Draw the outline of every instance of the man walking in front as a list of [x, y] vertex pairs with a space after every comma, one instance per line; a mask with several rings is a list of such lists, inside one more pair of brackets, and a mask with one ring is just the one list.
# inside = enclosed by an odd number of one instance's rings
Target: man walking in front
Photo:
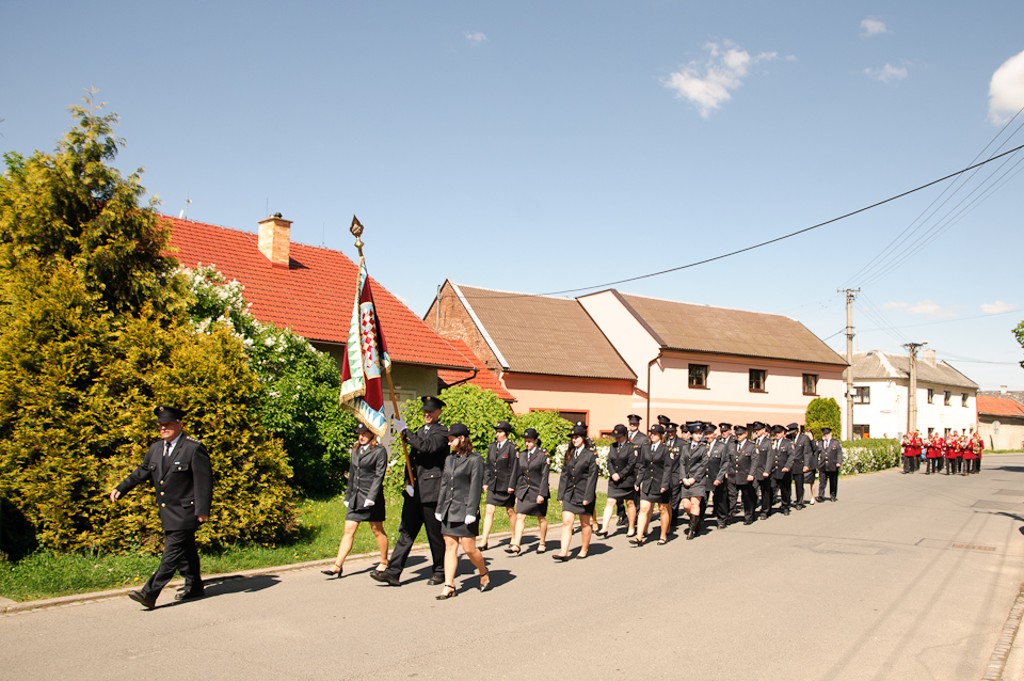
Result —
[[112, 503], [149, 478], [155, 487], [160, 520], [165, 536], [164, 551], [158, 568], [141, 589], [129, 591], [129, 597], [150, 610], [154, 608], [160, 592], [178, 570], [185, 581], [184, 588], [176, 595], [175, 600], [202, 598], [205, 594], [200, 572], [200, 561], [194, 536], [200, 524], [209, 518], [212, 501], [212, 474], [209, 456], [202, 443], [182, 434], [185, 411], [162, 404], [154, 409], [161, 439], [151, 444], [141, 464], [109, 493]]

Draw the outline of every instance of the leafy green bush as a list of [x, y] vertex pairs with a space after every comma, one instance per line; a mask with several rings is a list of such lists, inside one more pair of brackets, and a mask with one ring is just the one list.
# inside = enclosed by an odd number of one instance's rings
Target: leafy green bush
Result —
[[256, 376], [249, 370], [241, 342], [220, 326], [198, 335], [183, 315], [188, 294], [184, 280], [160, 254], [167, 240], [151, 207], [139, 207], [138, 198], [144, 194], [137, 173], [127, 178], [105, 163], [115, 157], [118, 141], [110, 135], [114, 117], [75, 107], [79, 122], [53, 154], [6, 155], [6, 170], [0, 177], [0, 509], [5, 532], [20, 527], [23, 537], [4, 536], [19, 553], [37, 546], [46, 550], [112, 550], [141, 545], [153, 551], [163, 542], [151, 489], [136, 491], [114, 506], [107, 498], [110, 489], [140, 462], [149, 442], [156, 439], [151, 408], [160, 403], [172, 403], [189, 410], [186, 432], [206, 442], [215, 474], [213, 519], [198, 534], [199, 543], [208, 547], [242, 542], [271, 543], [290, 534], [293, 518], [289, 471], [281, 445], [261, 427], [255, 413]]
[[193, 270], [183, 270], [193, 297], [189, 307], [190, 316], [198, 329], [204, 332], [214, 323], [226, 323], [243, 344], [251, 366], [261, 381], [257, 396], [257, 409], [262, 425], [282, 440], [294, 473], [293, 484], [304, 495], [320, 497], [336, 494], [344, 489], [344, 474], [349, 464], [349, 445], [355, 441], [355, 417], [338, 406], [340, 379], [335, 361], [327, 354], [318, 351], [304, 338], [287, 329], [259, 322], [250, 312], [244, 297], [244, 287], [237, 281], [229, 281], [213, 267], [201, 266]]
[[821, 429], [825, 427], [831, 428], [832, 432], [838, 437], [841, 433], [841, 411], [839, 405], [834, 398], [815, 398], [808, 404], [805, 415], [806, 428], [816, 440], [821, 438]]
[[863, 439], [852, 441], [845, 441], [841, 443], [844, 451], [844, 460], [840, 470], [841, 475], [848, 475], [878, 471], [894, 467], [900, 465], [901, 453], [900, 441], [894, 439]]

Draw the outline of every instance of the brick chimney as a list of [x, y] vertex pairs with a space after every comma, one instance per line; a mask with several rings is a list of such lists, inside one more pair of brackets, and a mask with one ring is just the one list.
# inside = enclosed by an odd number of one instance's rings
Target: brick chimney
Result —
[[933, 367], [937, 365], [936, 351], [932, 349], [927, 349], [922, 351], [922, 355], [921, 357], [924, 362]]
[[275, 267], [289, 267], [290, 238], [290, 231], [291, 221], [283, 219], [281, 213], [275, 213], [274, 215], [259, 222], [258, 241], [258, 247], [260, 251], [271, 263]]

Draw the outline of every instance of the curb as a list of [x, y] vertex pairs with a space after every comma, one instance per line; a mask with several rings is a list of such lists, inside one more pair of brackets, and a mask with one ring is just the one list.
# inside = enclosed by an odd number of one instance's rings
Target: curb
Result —
[[1024, 615], [1024, 584], [1021, 589], [1008, 615], [987, 666], [982, 681], [1000, 681], [1003, 677], [1004, 669], [1016, 635]]
[[[20, 613], [99, 601], [123, 596], [139, 586], [133, 586], [94, 592], [89, 592], [39, 600], [20, 602], [4, 599], [0, 600], [0, 615]], [[227, 573], [203, 576], [204, 582], [218, 580], [235, 579], [297, 571], [321, 566], [333, 561], [332, 557], [326, 559], [251, 569]], [[379, 553], [350, 554], [345, 561], [357, 560], [378, 559]], [[411, 553], [423, 553], [430, 547], [426, 544], [414, 544]], [[491, 534], [491, 541], [511, 536], [511, 531]], [[173, 588], [184, 583], [180, 578], [171, 581], [167, 586]]]

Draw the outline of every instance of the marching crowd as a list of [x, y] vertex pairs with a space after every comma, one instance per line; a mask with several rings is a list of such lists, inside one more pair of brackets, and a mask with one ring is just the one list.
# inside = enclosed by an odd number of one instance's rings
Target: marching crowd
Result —
[[[744, 524], [837, 498], [838, 475], [843, 458], [842, 447], [826, 427], [816, 442], [797, 424], [783, 425], [688, 422], [681, 426], [661, 415], [645, 434], [639, 430], [640, 416], [633, 414], [612, 430], [615, 440], [608, 456], [608, 500], [599, 521], [596, 507], [599, 470], [596, 449], [583, 422], [573, 426], [558, 478], [557, 499], [561, 505], [560, 543], [552, 558], [560, 562], [588, 557], [592, 535], [607, 537], [615, 508], [632, 547], [641, 547], [651, 535], [655, 511], [659, 514], [657, 545], [667, 544], [674, 528], [686, 521], [686, 539], [699, 537], [708, 505], [719, 529], [730, 525], [738, 508]], [[335, 564], [323, 574], [340, 578], [358, 524], [368, 521], [378, 540], [381, 560], [369, 576], [383, 584], [397, 587], [415, 537], [425, 528], [432, 559], [431, 585], [442, 585], [439, 601], [459, 595], [455, 583], [460, 548], [478, 571], [481, 591], [490, 588], [490, 578], [482, 552], [487, 550], [495, 512], [503, 508], [513, 529], [506, 553], [520, 555], [527, 517], [538, 518], [538, 555], [547, 552], [550, 458], [535, 428], [523, 431], [524, 447], [520, 450], [510, 438], [513, 429], [505, 420], [494, 425], [495, 437], [484, 457], [473, 450], [468, 427], [458, 422], [446, 428], [439, 420], [444, 403], [436, 397], [423, 397], [424, 425], [413, 432], [397, 419], [393, 427], [409, 446], [410, 482], [405, 489], [398, 539], [390, 555], [381, 529], [384, 516], [383, 478], [388, 453], [362, 424], [352, 458], [346, 503], [346, 525]], [[570, 556], [575, 521], [579, 520], [581, 548]], [[479, 510], [481, 499], [485, 502], [481, 542]]]
[[901, 443], [904, 475], [920, 470], [922, 457], [926, 464], [925, 475], [943, 472], [947, 475], [956, 474], [967, 475], [980, 472], [984, 442], [979, 433], [975, 431], [961, 435], [955, 430], [944, 436], [937, 432], [923, 437], [916, 430], [904, 435]]

